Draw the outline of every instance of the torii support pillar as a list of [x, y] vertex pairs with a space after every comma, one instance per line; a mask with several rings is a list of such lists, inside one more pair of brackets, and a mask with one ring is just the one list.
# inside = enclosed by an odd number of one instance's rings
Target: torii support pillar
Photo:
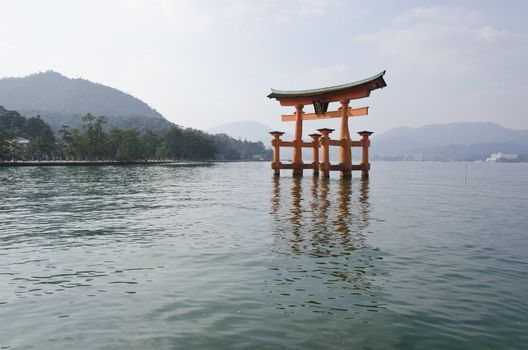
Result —
[[321, 134], [315, 133], [308, 135], [312, 138], [313, 150], [313, 161], [312, 163], [314, 172], [313, 173], [314, 177], [319, 175], [319, 148], [320, 144], [319, 140], [321, 136]]
[[351, 159], [351, 150], [350, 135], [348, 125], [348, 114], [349, 104], [350, 100], [346, 99], [340, 101], [341, 107], [341, 124], [340, 137], [342, 144], [340, 148], [339, 157], [339, 161], [341, 169], [341, 177], [351, 177], [352, 164]]
[[318, 129], [318, 130], [322, 135], [320, 142], [322, 147], [322, 162], [320, 166], [323, 176], [323, 178], [329, 178], [330, 176], [330, 169], [329, 150], [330, 132], [331, 134], [334, 130], [335, 129], [321, 128], [323, 129]]
[[273, 150], [273, 157], [272, 168], [274, 171], [274, 175], [276, 176], [280, 176], [280, 168], [281, 164], [280, 159], [280, 148], [281, 136], [285, 133], [283, 132], [277, 131], [273, 131], [269, 133], [273, 136], [272, 142]]
[[302, 142], [303, 144], [302, 135], [303, 107], [303, 105], [296, 105], [295, 120], [295, 133], [293, 155], [293, 176], [303, 176], [302, 148]]
[[373, 134], [373, 132], [367, 131], [362, 131], [357, 133], [361, 136], [362, 136], [362, 141], [361, 139], [362, 147], [362, 162], [361, 167], [362, 175], [362, 179], [368, 179], [369, 175], [370, 166], [369, 159], [369, 154], [368, 154], [370, 143], [369, 136]]

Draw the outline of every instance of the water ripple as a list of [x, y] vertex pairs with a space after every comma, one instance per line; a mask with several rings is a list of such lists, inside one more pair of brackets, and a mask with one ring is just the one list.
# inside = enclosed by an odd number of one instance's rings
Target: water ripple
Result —
[[338, 348], [405, 349], [413, 348], [516, 349], [528, 342], [525, 330], [528, 312], [526, 275], [527, 225], [524, 213], [528, 205], [526, 165], [504, 165], [507, 171], [494, 165], [475, 165], [466, 184], [458, 164], [400, 163], [374, 163], [371, 181], [285, 177], [273, 179], [267, 163], [233, 163], [202, 167], [136, 166], [126, 167], [0, 168], [3, 196], [0, 206], [0, 310], [5, 321], [0, 329], [0, 347], [49, 349], [66, 348], [230, 348], [279, 348], [302, 349]]

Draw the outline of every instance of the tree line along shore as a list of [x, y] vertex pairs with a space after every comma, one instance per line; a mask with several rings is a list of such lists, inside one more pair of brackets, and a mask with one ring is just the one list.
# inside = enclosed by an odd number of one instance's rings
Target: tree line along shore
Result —
[[196, 161], [219, 160], [229, 161], [244, 160], [267, 160], [271, 158], [271, 151], [266, 149], [262, 143], [238, 140], [232, 138], [224, 134], [211, 135], [199, 130], [174, 126], [166, 130], [154, 132], [149, 130], [142, 133], [136, 130], [118, 129], [105, 130], [106, 118], [102, 116], [95, 116], [89, 113], [82, 117], [82, 127], [77, 129], [63, 124], [56, 133], [39, 116], [26, 118], [15, 111], [9, 111], [0, 106], [0, 161], [30, 164], [37, 162], [44, 164], [62, 163], [66, 164], [100, 164], [105, 162], [138, 163], [147, 163], [173, 161]]

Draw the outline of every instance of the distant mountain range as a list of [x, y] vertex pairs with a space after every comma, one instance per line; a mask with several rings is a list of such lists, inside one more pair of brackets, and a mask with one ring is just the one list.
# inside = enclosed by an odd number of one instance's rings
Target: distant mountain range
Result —
[[[406, 159], [429, 160], [473, 160], [484, 159], [495, 152], [512, 153], [528, 156], [528, 130], [518, 130], [505, 128], [495, 123], [483, 122], [462, 122], [460, 123], [436, 124], [416, 128], [406, 127], [395, 128], [381, 134], [372, 136], [371, 155], [372, 159], [382, 159], [397, 160]], [[269, 134], [271, 128], [261, 123], [250, 121], [223, 124], [207, 131], [223, 133], [235, 138], [246, 139], [254, 141], [262, 141], [269, 148], [271, 138]], [[332, 159], [337, 159], [337, 150], [335, 147], [330, 154]], [[283, 154], [285, 158], [291, 157], [291, 152], [284, 150]], [[283, 139], [292, 140], [292, 135], [285, 135]], [[305, 151], [305, 159], [309, 159], [311, 153]], [[354, 156], [359, 156], [359, 152], [354, 152]]]
[[139, 99], [121, 91], [107, 86], [82, 79], [70, 79], [56, 72], [49, 71], [47, 72], [34, 74], [21, 78], [6, 78], [0, 79], [0, 105], [11, 110], [15, 110], [28, 117], [39, 115], [56, 131], [63, 123], [78, 128], [81, 124], [81, 117], [88, 113], [98, 116], [106, 116], [109, 128], [134, 129], [141, 131], [148, 129], [156, 131], [167, 129], [174, 124], [167, 120], [158, 112]]
[[453, 160], [471, 160], [484, 159], [492, 153], [500, 152], [528, 155], [528, 130], [518, 130], [505, 128], [497, 124], [488, 122], [462, 122], [460, 123], [438, 124], [429, 125], [418, 128], [402, 127], [393, 129], [372, 138], [371, 154], [374, 158], [391, 159], [397, 159], [401, 158], [412, 159]]

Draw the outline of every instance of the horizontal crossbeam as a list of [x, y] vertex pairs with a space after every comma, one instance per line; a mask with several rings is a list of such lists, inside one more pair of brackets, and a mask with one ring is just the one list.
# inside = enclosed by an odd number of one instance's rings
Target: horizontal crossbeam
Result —
[[[303, 120], [315, 120], [322, 119], [339, 118], [343, 115], [341, 109], [336, 111], [330, 111], [323, 114], [309, 113], [303, 113]], [[359, 116], [363, 116], [368, 115], [368, 107], [363, 107], [359, 108], [348, 108], [348, 116], [354, 117]], [[282, 121], [296, 121], [296, 115], [294, 114], [289, 115], [282, 115]]]
[[[278, 169], [293, 169], [295, 168], [295, 164], [291, 163], [280, 163]], [[302, 166], [303, 169], [314, 169], [315, 167], [316, 166], [312, 163], [303, 163]]]
[[[280, 141], [279, 144], [280, 147], [295, 147], [296, 145], [295, 141]], [[331, 146], [343, 146], [345, 141], [343, 140], [328, 140], [328, 144]], [[363, 145], [362, 141], [354, 141], [350, 140], [350, 146], [353, 147], [362, 147]], [[304, 148], [311, 148], [315, 147], [313, 142], [309, 142], [303, 141], [301, 146]], [[322, 146], [319, 142], [319, 147], [323, 147]]]
[[[272, 163], [272, 168], [275, 169], [284, 169], [286, 170], [291, 169], [289, 170], [294, 169], [296, 165], [292, 163], [282, 163], [278, 164]], [[364, 170], [369, 168], [369, 165], [361, 164], [356, 164], [351, 166], [353, 167], [349, 170], [355, 171], [359, 171]], [[332, 171], [340, 171], [344, 169], [343, 165], [339, 164], [331, 164], [329, 170]], [[313, 168], [317, 166], [312, 163], [303, 163], [302, 166], [303, 169], [315, 169]]]

